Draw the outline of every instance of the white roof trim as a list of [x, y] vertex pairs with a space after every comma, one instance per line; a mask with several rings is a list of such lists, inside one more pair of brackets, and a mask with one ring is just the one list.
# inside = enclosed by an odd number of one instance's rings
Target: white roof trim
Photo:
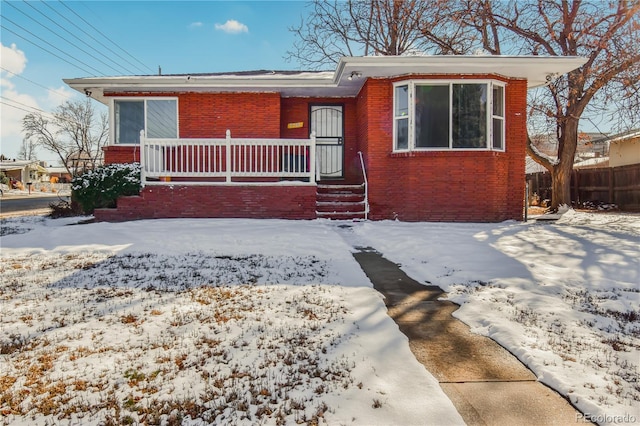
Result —
[[276, 92], [286, 96], [355, 97], [367, 78], [381, 78], [417, 74], [451, 74], [458, 75], [493, 74], [510, 78], [527, 79], [529, 88], [542, 86], [559, 76], [583, 65], [587, 59], [582, 57], [504, 56], [454, 55], [448, 56], [392, 56], [342, 57], [334, 72], [281, 72], [178, 75], [95, 77], [62, 80], [74, 89], [84, 94], [90, 91], [92, 97], [106, 103], [104, 91], [123, 92]]

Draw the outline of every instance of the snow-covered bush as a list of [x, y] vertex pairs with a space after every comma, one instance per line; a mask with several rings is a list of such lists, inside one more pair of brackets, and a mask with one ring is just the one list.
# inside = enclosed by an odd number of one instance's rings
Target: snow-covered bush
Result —
[[72, 199], [78, 203], [86, 214], [91, 214], [97, 208], [104, 208], [115, 207], [117, 198], [121, 196], [132, 195], [137, 195], [141, 189], [140, 174], [140, 163], [134, 163], [132, 164], [110, 164], [90, 171], [80, 176], [74, 177], [72, 181]]

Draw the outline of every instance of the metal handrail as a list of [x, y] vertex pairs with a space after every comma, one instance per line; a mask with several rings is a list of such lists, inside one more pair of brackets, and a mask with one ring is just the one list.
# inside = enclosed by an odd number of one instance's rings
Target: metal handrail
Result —
[[365, 165], [364, 164], [363, 155], [361, 151], [358, 151], [358, 153], [363, 174], [364, 182], [363, 181], [364, 191], [364, 198], [365, 216], [365, 220], [368, 220], [369, 209], [368, 194], [368, 182]]

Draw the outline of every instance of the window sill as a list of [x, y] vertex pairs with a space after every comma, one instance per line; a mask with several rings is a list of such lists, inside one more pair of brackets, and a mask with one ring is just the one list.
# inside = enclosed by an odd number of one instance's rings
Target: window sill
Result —
[[495, 157], [499, 157], [506, 154], [505, 151], [478, 149], [457, 149], [455, 150], [426, 150], [404, 151], [390, 152], [390, 158], [424, 157], [464, 157], [468, 156]]

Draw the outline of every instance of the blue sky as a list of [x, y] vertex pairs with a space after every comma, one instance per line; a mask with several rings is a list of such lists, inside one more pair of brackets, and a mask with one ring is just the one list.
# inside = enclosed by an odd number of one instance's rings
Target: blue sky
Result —
[[[2, 1], [0, 5], [2, 51], [0, 56], [1, 70], [1, 139], [0, 152], [10, 158], [16, 158], [22, 140], [21, 119], [29, 111], [51, 111], [65, 99], [80, 97], [62, 82], [62, 78], [109, 75], [156, 74], [160, 65], [163, 74], [231, 71], [265, 69], [298, 69], [298, 64], [285, 61], [286, 51], [292, 47], [294, 38], [287, 28], [298, 24], [305, 13], [305, 2], [298, 1], [66, 1]], [[54, 163], [55, 155], [39, 150], [39, 159]], [[106, 108], [95, 102], [99, 111]]]

